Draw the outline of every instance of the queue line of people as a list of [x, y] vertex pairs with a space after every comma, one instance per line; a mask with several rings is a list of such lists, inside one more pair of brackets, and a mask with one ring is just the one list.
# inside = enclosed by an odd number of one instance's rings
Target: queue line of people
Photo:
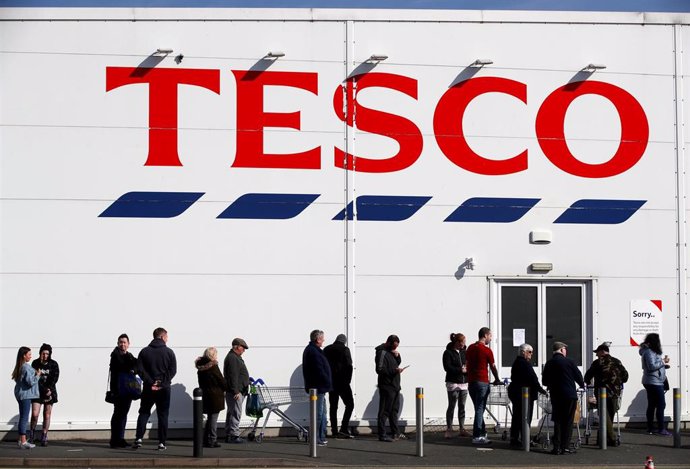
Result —
[[[110, 391], [114, 397], [110, 444], [113, 449], [129, 446], [124, 437], [127, 415], [135, 397], [121, 394], [119, 385], [123, 376], [140, 375], [143, 383], [135, 440], [131, 447], [139, 449], [153, 406], [157, 409], [159, 450], [166, 449], [171, 382], [177, 371], [176, 354], [167, 346], [168, 332], [160, 327], [153, 330], [153, 341], [135, 357], [128, 351], [130, 343], [127, 334], [121, 334], [110, 358]], [[567, 344], [557, 341], [552, 345], [553, 355], [544, 366], [541, 380], [550, 393], [554, 426], [553, 454], [571, 454], [570, 442], [577, 401], [577, 387], [594, 381], [594, 387], [607, 387], [607, 440], [611, 446], [617, 445], [611, 422], [619, 408], [623, 385], [628, 379], [628, 373], [621, 361], [610, 355], [608, 342], [602, 344], [593, 352], [598, 356], [583, 377], [576, 365], [567, 356]], [[476, 410], [472, 431], [472, 443], [476, 445], [490, 444], [483, 419], [491, 385], [501, 384], [490, 344], [493, 332], [485, 326], [478, 333], [478, 340], [467, 348], [464, 334], [452, 333], [442, 357], [448, 401], [445, 438], [453, 437], [453, 422], [456, 407], [460, 438], [471, 435], [465, 428], [465, 404], [468, 394]], [[306, 392], [312, 388], [317, 389], [318, 428], [313, 432], [320, 446], [327, 445], [327, 409], [325, 394], [329, 393], [331, 430], [333, 437], [354, 438], [355, 431], [349, 427], [354, 405], [351, 384], [353, 366], [345, 334], [338, 335], [334, 343], [324, 348], [325, 334], [320, 330], [313, 330], [303, 353], [302, 368]], [[203, 412], [207, 414], [204, 444], [208, 447], [218, 447], [217, 418], [227, 402], [226, 443], [244, 443], [239, 427], [243, 403], [249, 389], [249, 374], [242, 355], [249, 347], [243, 339], [235, 338], [224, 362], [222, 374], [218, 365], [217, 349], [209, 346], [195, 362], [200, 387], [203, 393]], [[32, 353], [29, 347], [20, 347], [12, 377], [15, 382], [15, 394], [19, 407], [19, 447], [27, 450], [35, 447], [35, 431], [41, 406], [45, 409], [40, 443], [46, 447], [52, 407], [57, 401], [58, 364], [52, 357], [52, 346], [43, 343], [38, 358], [31, 363]], [[391, 442], [405, 437], [398, 425], [400, 406], [400, 376], [407, 367], [401, 367], [398, 335], [390, 335], [385, 342], [375, 348], [375, 366], [379, 399], [377, 418], [377, 433], [380, 441]], [[665, 392], [669, 387], [664, 371], [670, 367], [668, 355], [664, 356], [658, 334], [647, 335], [639, 350], [643, 371], [642, 381], [647, 394], [647, 429], [650, 434], [670, 435], [664, 424]], [[511, 447], [521, 447], [522, 386], [531, 389], [527, 418], [531, 423], [535, 399], [547, 391], [540, 385], [532, 364], [533, 347], [522, 343], [511, 369], [511, 382], [507, 390], [513, 409], [510, 442]], [[338, 426], [337, 407], [341, 398], [345, 406], [342, 423]], [[489, 372], [494, 376], [493, 383], [489, 379]]]

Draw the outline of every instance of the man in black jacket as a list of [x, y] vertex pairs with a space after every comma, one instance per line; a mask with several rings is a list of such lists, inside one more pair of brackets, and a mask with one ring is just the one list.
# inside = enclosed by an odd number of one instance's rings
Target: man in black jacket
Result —
[[225, 357], [224, 364], [224, 375], [227, 386], [226, 400], [227, 404], [226, 427], [226, 442], [233, 443], [244, 443], [244, 439], [240, 437], [240, 421], [242, 413], [242, 405], [244, 398], [248, 393], [249, 387], [249, 374], [242, 356], [245, 350], [249, 348], [245, 340], [241, 338], [235, 338], [232, 342], [232, 348]]
[[567, 345], [562, 342], [553, 342], [553, 357], [546, 362], [542, 375], [542, 383], [549, 389], [552, 407], [552, 420], [554, 424], [554, 433], [552, 454], [567, 454], [575, 452], [569, 448], [577, 402], [577, 390], [575, 382], [581, 387], [585, 387], [582, 374], [572, 360], [566, 358], [567, 352]]
[[175, 354], [166, 344], [168, 340], [168, 332], [160, 326], [153, 331], [153, 340], [149, 345], [140, 351], [137, 361], [137, 368], [143, 381], [143, 389], [136, 431], [136, 439], [133, 446], [136, 450], [141, 447], [143, 443], [142, 439], [151, 413], [151, 409], [155, 404], [158, 418], [158, 437], [159, 441], [158, 450], [166, 450], [166, 445], [171, 389], [171, 382], [177, 371]]
[[[512, 405], [512, 419], [510, 431], [510, 445], [513, 447], [521, 447], [520, 438], [522, 427], [523, 415], [523, 411], [526, 410], [527, 421], [531, 423], [533, 413], [534, 403], [539, 393], [546, 394], [546, 392], [540, 385], [532, 364], [533, 347], [526, 343], [519, 346], [519, 353], [512, 365], [511, 372], [511, 381], [508, 387], [508, 395]], [[529, 404], [528, 408], [523, 410], [522, 403], [522, 390], [523, 386], [529, 388]]]
[[[331, 369], [333, 389], [329, 392], [330, 414], [330, 418], [333, 437], [338, 436], [344, 438], [354, 438], [349, 429], [350, 418], [353, 412], [354, 406], [354, 402], [352, 390], [350, 385], [353, 373], [353, 367], [350, 349], [346, 346], [347, 338], [344, 334], [339, 334], [336, 338], [334, 343], [324, 348], [324, 352], [328, 360]], [[345, 406], [340, 431], [338, 427], [337, 414], [339, 399], [342, 399]]]
[[317, 429], [310, 428], [310, 435], [316, 437], [318, 446], [324, 446], [327, 444], [326, 435], [327, 426], [325, 393], [331, 391], [332, 387], [332, 378], [330, 366], [326, 357], [322, 349], [325, 339], [324, 332], [320, 330], [313, 330], [310, 334], [310, 342], [305, 348], [303, 353], [302, 366], [305, 388], [306, 393], [311, 389], [316, 389], [317, 393]]
[[[375, 349], [376, 353], [375, 358], [378, 388], [379, 392], [379, 406], [377, 418], [378, 432], [379, 441], [392, 442], [394, 438], [400, 437], [398, 425], [399, 402], [401, 385], [400, 384], [400, 375], [404, 369], [399, 367], [401, 360], [400, 354], [397, 350], [400, 340], [397, 335], [390, 335], [385, 343], [380, 345]], [[386, 422], [388, 420], [391, 432], [391, 435], [387, 435], [385, 429]]]

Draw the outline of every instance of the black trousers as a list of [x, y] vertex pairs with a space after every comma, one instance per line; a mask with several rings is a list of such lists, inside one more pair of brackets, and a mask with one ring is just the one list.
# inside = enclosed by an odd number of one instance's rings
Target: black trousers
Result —
[[378, 431], [378, 436], [382, 437], [386, 435], [385, 427], [387, 420], [391, 431], [391, 436], [395, 436], [399, 434], [398, 421], [400, 394], [399, 390], [389, 387], [383, 387], [379, 386], [379, 407], [377, 419]]
[[[509, 394], [512, 406], [512, 418], [510, 432], [510, 440], [512, 443], [521, 441], [522, 424], [523, 420], [522, 412], [523, 412], [522, 406], [523, 405], [521, 392], [517, 394]], [[534, 400], [530, 399], [527, 411], [527, 418], [529, 423], [531, 424], [534, 406]]]
[[111, 431], [110, 442], [115, 443], [119, 442], [124, 439], [127, 416], [131, 406], [132, 399], [128, 398], [122, 398], [118, 397], [115, 402], [110, 424]]
[[573, 425], [575, 410], [576, 412], [577, 399], [573, 399], [551, 396], [552, 408], [552, 420], [554, 423], [554, 433], [553, 444], [555, 449], [565, 450], [569, 448]]
[[348, 384], [334, 386], [333, 390], [329, 392], [330, 418], [332, 432], [334, 436], [338, 433], [338, 424], [337, 415], [339, 400], [341, 398], [345, 406], [340, 430], [345, 432], [349, 431], [350, 419], [354, 409], [354, 402], [352, 390], [350, 384]]
[[141, 401], [137, 423], [136, 435], [136, 439], [142, 439], [149, 419], [151, 414], [151, 409], [155, 404], [158, 420], [158, 442], [165, 444], [167, 438], [168, 422], [168, 417], [170, 404], [171, 392], [170, 388], [162, 388], [157, 391], [153, 391], [149, 388], [145, 387], [142, 394]]

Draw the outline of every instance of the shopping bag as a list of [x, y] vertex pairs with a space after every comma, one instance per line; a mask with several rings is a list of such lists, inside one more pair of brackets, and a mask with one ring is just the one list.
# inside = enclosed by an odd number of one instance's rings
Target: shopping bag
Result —
[[259, 418], [263, 417], [263, 410], [260, 403], [259, 395], [256, 391], [255, 387], [251, 385], [250, 392], [247, 398], [246, 403], [245, 412], [247, 416], [255, 418]]
[[118, 391], [120, 396], [124, 398], [128, 398], [134, 400], [141, 398], [142, 388], [142, 379], [137, 375], [133, 373], [119, 373]]

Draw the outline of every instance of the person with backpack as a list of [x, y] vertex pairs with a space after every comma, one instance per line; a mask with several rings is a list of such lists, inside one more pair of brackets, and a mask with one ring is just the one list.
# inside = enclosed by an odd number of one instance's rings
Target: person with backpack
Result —
[[585, 374], [584, 379], [585, 383], [590, 384], [593, 378], [595, 389], [605, 387], [607, 391], [606, 408], [607, 406], [607, 442], [608, 446], [618, 446], [619, 442], [616, 437], [613, 427], [614, 416], [620, 407], [623, 384], [627, 382], [629, 376], [627, 371], [620, 360], [610, 355], [609, 350], [609, 343], [604, 342], [593, 351], [598, 357], [592, 364]]

